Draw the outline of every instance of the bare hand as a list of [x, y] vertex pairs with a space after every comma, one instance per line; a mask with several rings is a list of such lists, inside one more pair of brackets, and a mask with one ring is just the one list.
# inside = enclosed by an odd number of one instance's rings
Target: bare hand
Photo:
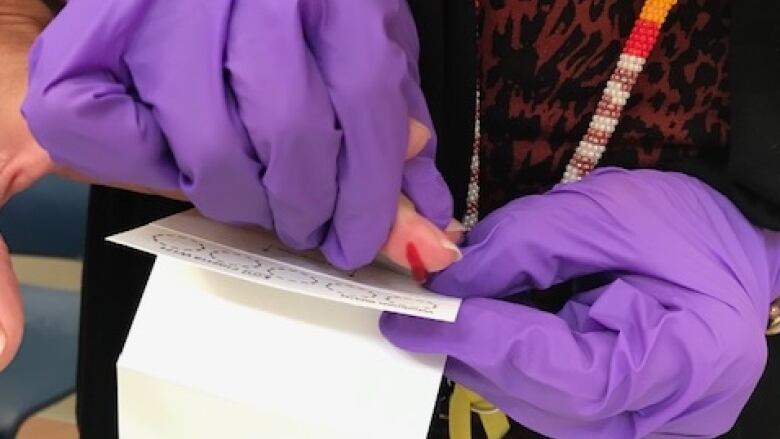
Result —
[[0, 237], [0, 371], [8, 365], [20, 346], [24, 325], [22, 301], [17, 280], [12, 268], [8, 248]]
[[[24, 6], [30, 5], [31, 10], [23, 9], [13, 2], [9, 5], [0, 0], [0, 57], [3, 61], [0, 65], [0, 206], [4, 205], [12, 196], [26, 189], [45, 175], [53, 172], [70, 179], [87, 183], [96, 182], [71, 170], [55, 165], [49, 155], [33, 137], [21, 113], [20, 108], [27, 90], [27, 63], [28, 53], [33, 41], [44, 25], [47, 12], [42, 5], [35, 6], [36, 1], [24, 2]], [[184, 195], [178, 192], [163, 192], [119, 182], [110, 182], [110, 186], [137, 192], [159, 195], [184, 201]], [[8, 12], [3, 8], [11, 8]]]
[[0, 65], [0, 205], [4, 204], [11, 196], [25, 189], [44, 175], [53, 170], [53, 164], [49, 156], [38, 144], [32, 136], [19, 110], [26, 91], [27, 59], [27, 52], [39, 29], [35, 22], [19, 20], [13, 23], [4, 23], [0, 31], [0, 57], [3, 61]]

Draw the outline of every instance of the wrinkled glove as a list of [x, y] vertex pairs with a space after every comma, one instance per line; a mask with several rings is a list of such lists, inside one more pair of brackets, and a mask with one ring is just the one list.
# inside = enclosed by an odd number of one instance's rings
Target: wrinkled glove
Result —
[[433, 131], [419, 83], [417, 68], [418, 44], [413, 20], [404, 0], [269, 0], [200, 1], [196, 0], [72, 0], [36, 42], [31, 54], [29, 91], [23, 110], [34, 135], [58, 163], [103, 181], [133, 184], [163, 191], [182, 190], [204, 215], [223, 222], [258, 225], [274, 230], [290, 247], [309, 248], [319, 245], [333, 264], [348, 269], [371, 261], [389, 235], [402, 188], [420, 213], [442, 229], [451, 220], [451, 197], [434, 164], [435, 139], [431, 138], [419, 154], [405, 162], [410, 120], [419, 121]]
[[[604, 169], [576, 184], [560, 185], [547, 194], [519, 199], [486, 218], [466, 236], [463, 259], [433, 278], [429, 287], [437, 292], [466, 298], [456, 322], [451, 324], [389, 314], [382, 316], [381, 328], [388, 340], [409, 351], [448, 354], [447, 376], [484, 397], [523, 425], [554, 438], [714, 437], [730, 429], [762, 373], [767, 353], [764, 335], [770, 303], [778, 288], [779, 234], [755, 229], [728, 200], [697, 180], [681, 174]], [[610, 273], [611, 284], [574, 297], [558, 315], [493, 299], [531, 289], [544, 289], [571, 278], [598, 272]]]

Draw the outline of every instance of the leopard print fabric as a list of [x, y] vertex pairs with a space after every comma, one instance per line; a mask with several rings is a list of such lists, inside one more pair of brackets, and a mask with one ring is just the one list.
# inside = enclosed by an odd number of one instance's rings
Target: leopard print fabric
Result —
[[[519, 196], [543, 191], [559, 180], [566, 164], [586, 129], [601, 93], [643, 4], [643, 0], [482, 0], [479, 13], [480, 37], [478, 42], [480, 83], [482, 91], [481, 121], [483, 154], [481, 175], [482, 213], [486, 213]], [[684, 158], [696, 157], [708, 150], [727, 147], [729, 128], [729, 99], [727, 70], [729, 14], [727, 0], [680, 0], [667, 19], [658, 43], [637, 83], [601, 165], [615, 165], [629, 168], [657, 166]]]

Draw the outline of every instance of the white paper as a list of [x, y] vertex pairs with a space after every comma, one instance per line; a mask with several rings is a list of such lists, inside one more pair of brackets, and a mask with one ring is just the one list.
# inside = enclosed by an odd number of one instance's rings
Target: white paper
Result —
[[372, 266], [350, 273], [340, 271], [327, 264], [321, 255], [315, 252], [296, 252], [288, 249], [269, 233], [258, 229], [248, 229], [229, 226], [205, 219], [194, 211], [188, 211], [109, 238], [113, 242], [154, 254], [167, 256], [223, 274], [278, 289], [367, 308], [450, 322], [455, 320], [460, 304], [460, 299], [436, 295], [419, 286], [408, 277], [378, 266]]
[[[118, 365], [120, 438], [125, 439], [209, 439], [222, 436], [234, 439], [276, 438], [361, 439], [425, 439], [445, 360], [443, 356], [411, 355], [394, 347], [381, 336], [377, 323], [381, 311], [354, 307], [276, 289], [265, 283], [250, 282], [180, 262], [172, 258], [158, 257]], [[200, 244], [184, 240], [178, 242], [181, 251], [187, 244], [199, 248]]]

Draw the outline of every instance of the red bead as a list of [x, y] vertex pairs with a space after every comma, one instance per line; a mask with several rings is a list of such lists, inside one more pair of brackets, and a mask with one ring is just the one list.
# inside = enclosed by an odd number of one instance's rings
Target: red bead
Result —
[[609, 135], [607, 132], [592, 128], [588, 128], [587, 134], [590, 138], [594, 140], [593, 143], [603, 144], [608, 139]]
[[590, 171], [595, 168], [595, 163], [589, 158], [576, 153], [572, 158], [571, 164], [579, 170], [586, 172]]
[[597, 108], [595, 114], [601, 116], [610, 118], [617, 119], [620, 117], [620, 112], [612, 110], [608, 110], [599, 108]]
[[638, 19], [634, 27], [631, 31], [631, 37], [638, 38], [642, 40], [653, 41], [658, 35], [659, 30], [657, 26], [648, 22], [644, 22]]
[[651, 49], [652, 45], [652, 44], [645, 42], [629, 39], [626, 43], [625, 47], [628, 48], [647, 50]]
[[627, 47], [624, 51], [624, 53], [625, 53], [646, 59], [648, 56], [650, 51], [641, 49]]
[[619, 110], [619, 106], [618, 106], [613, 103], [609, 102], [602, 98], [597, 105], [597, 110], [609, 112], [618, 112]]
[[635, 83], [637, 78], [637, 75], [628, 75], [624, 74], [621, 72], [616, 71], [612, 76], [612, 79], [628, 85], [632, 87]]
[[653, 40], [649, 40], [641, 36], [637, 35], [631, 35], [627, 41], [626, 42], [626, 46], [635, 46], [640, 47], [649, 46]]
[[635, 26], [645, 29], [654, 34], [658, 34], [660, 30], [660, 25], [652, 21], [646, 20], [640, 18], [636, 21]]
[[[631, 55], [643, 60], [647, 60], [660, 34], [661, 24], [647, 19], [638, 19], [634, 24], [630, 34], [624, 45], [623, 54]], [[598, 163], [598, 159], [584, 153], [576, 152], [571, 158], [564, 181], [575, 181], [591, 172]], [[625, 104], [625, 96], [614, 96], [610, 93], [605, 91], [597, 104], [595, 115], [612, 119], [619, 119]], [[613, 84], [609, 86], [630, 93], [638, 78], [638, 72], [616, 66], [610, 78]], [[611, 132], [589, 126], [587, 132], [583, 137], [583, 141], [605, 148], [611, 137]], [[665, 9], [651, 2], [649, 9], [644, 8], [643, 12], [653, 19], [665, 17]]]
[[629, 78], [632, 82], [635, 81], [638, 76], [636, 72], [625, 69], [618, 67], [615, 71], [614, 73], [623, 77]]
[[597, 135], [591, 134], [591, 129], [589, 129], [588, 132], [590, 134], [586, 134], [585, 139], [588, 142], [597, 145], [602, 146], [606, 146], [607, 143], [609, 139], [609, 137], [605, 135]]
[[630, 78], [623, 77], [619, 75], [612, 75], [611, 80], [620, 84], [621, 84], [621, 88], [626, 91], [630, 91], [630, 90], [633, 86], [636, 83]]

